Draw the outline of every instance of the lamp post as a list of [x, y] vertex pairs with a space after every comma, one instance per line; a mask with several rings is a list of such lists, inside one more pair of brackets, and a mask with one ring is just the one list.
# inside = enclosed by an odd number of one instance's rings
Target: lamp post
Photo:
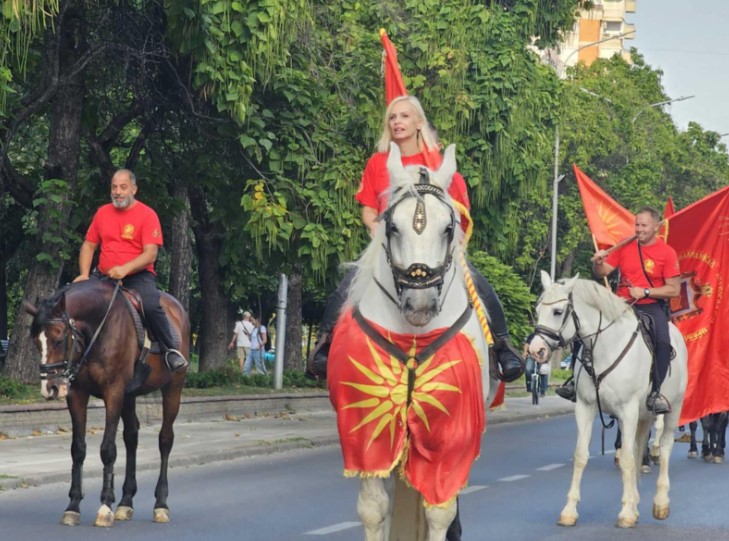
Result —
[[612, 36], [606, 37], [596, 41], [590, 42], [578, 47], [569, 54], [562, 63], [562, 67], [560, 75], [560, 77], [564, 74], [565, 69], [566, 71], [567, 63], [572, 56], [582, 50], [589, 47], [608, 41], [615, 39], [619, 39], [635, 33], [635, 29], [622, 33]]
[[641, 108], [635, 116], [630, 120], [633, 125], [636, 120], [645, 110], [653, 107], [657, 107], [671, 103], [691, 99], [695, 97], [693, 94], [689, 96], [684, 96], [677, 98], [654, 103], [645, 106]]

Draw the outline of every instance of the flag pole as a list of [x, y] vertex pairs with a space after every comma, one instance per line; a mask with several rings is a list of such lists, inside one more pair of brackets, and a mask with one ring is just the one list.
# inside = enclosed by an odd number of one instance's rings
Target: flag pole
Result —
[[[596, 251], [600, 250], [599, 249], [596, 238], [594, 234], [592, 234], [592, 239], [595, 250]], [[603, 277], [605, 287], [608, 289], [611, 289], [608, 282], [606, 275], [605, 277]]]

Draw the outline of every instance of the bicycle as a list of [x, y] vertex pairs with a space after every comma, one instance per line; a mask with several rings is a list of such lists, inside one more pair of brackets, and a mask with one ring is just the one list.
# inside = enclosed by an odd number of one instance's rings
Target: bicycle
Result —
[[526, 370], [529, 383], [528, 388], [531, 392], [532, 402], [533, 405], [538, 405], [540, 396], [544, 396], [547, 388], [543, 388], [544, 382], [542, 376], [547, 376], [549, 368], [547, 363], [538, 363], [530, 357], [527, 360]]

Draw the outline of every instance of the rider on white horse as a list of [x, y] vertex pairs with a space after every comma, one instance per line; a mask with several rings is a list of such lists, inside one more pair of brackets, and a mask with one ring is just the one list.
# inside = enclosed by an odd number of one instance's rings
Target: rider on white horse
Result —
[[[667, 305], [668, 299], [678, 296], [680, 289], [680, 272], [677, 254], [675, 250], [658, 237], [661, 221], [660, 213], [650, 207], [642, 207], [636, 215], [635, 229], [636, 239], [615, 251], [599, 250], [592, 258], [594, 273], [599, 277], [605, 277], [617, 268], [621, 271], [621, 280], [617, 291], [617, 295], [633, 303], [635, 309], [652, 317], [657, 341], [651, 391], [646, 401], [647, 408], [657, 414], [670, 413], [671, 405], [660, 392], [660, 387], [667, 374], [670, 360], [671, 350], [669, 331], [669, 310]], [[569, 381], [556, 391], [559, 396], [575, 401], [575, 388], [573, 380]]]
[[[366, 166], [356, 198], [362, 205], [362, 218], [372, 237], [380, 215], [387, 205], [387, 191], [390, 180], [386, 165], [390, 142], [396, 143], [401, 151], [402, 165], [426, 165], [425, 153], [427, 148], [434, 149], [438, 148], [437, 136], [427, 120], [419, 100], [412, 96], [400, 96], [391, 102], [385, 113], [382, 134], [377, 146], [379, 151], [371, 157]], [[469, 263], [469, 268], [479, 296], [484, 303], [488, 314], [490, 329], [495, 339], [493, 347], [500, 369], [501, 379], [510, 382], [520, 377], [525, 368], [520, 355], [511, 345], [504, 312], [498, 296], [488, 280]], [[309, 368], [321, 376], [326, 374], [326, 353], [331, 335], [355, 273], [350, 270], [328, 301], [319, 329], [317, 344], [310, 358]], [[456, 171], [448, 191], [459, 209], [467, 213], [470, 207], [465, 180]], [[462, 213], [460, 222], [464, 228], [469, 220]]]

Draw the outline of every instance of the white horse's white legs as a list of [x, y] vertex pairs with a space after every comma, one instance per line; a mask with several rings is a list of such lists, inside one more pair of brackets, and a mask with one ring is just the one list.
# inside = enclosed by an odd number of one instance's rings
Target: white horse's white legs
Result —
[[580, 485], [582, 476], [588, 461], [589, 453], [589, 447], [592, 429], [592, 425], [596, 412], [596, 408], [578, 401], [575, 407], [575, 418], [577, 426], [578, 436], [574, 456], [574, 461], [572, 481], [570, 488], [567, 495], [567, 502], [559, 517], [558, 524], [564, 526], [574, 526], [578, 518], [577, 505], [580, 500]]
[[620, 423], [622, 433], [623, 451], [620, 462], [621, 473], [623, 484], [622, 507], [618, 516], [617, 527], [626, 528], [634, 527], [638, 519], [638, 504], [637, 475], [636, 464], [639, 463], [637, 456], [638, 451], [642, 454], [642, 449], [636, 449], [637, 420], [637, 407], [628, 406]]
[[655, 422], [655, 434], [653, 444], [650, 449], [650, 455], [651, 459], [654, 463], [658, 463], [659, 458], [660, 454], [660, 442], [662, 435], [664, 431], [665, 424], [664, 415], [658, 415]]
[[657, 488], [653, 503], [653, 515], [655, 519], [662, 520], [668, 518], [670, 511], [670, 500], [668, 495], [670, 486], [669, 477], [669, 460], [674, 442], [674, 430], [677, 426], [679, 416], [681, 409], [681, 404], [674, 405], [673, 413], [664, 415], [664, 425], [660, 440], [659, 457], [659, 473], [657, 481]]
[[425, 513], [428, 524], [428, 541], [444, 541], [446, 537], [447, 529], [453, 521], [456, 515], [457, 506], [454, 500], [448, 507], [438, 507], [426, 508]]
[[390, 498], [386, 489], [383, 479], [377, 478], [366, 478], [361, 480], [361, 486], [357, 503], [357, 510], [364, 527], [365, 535], [365, 541], [386, 541], [386, 525], [390, 507]]

